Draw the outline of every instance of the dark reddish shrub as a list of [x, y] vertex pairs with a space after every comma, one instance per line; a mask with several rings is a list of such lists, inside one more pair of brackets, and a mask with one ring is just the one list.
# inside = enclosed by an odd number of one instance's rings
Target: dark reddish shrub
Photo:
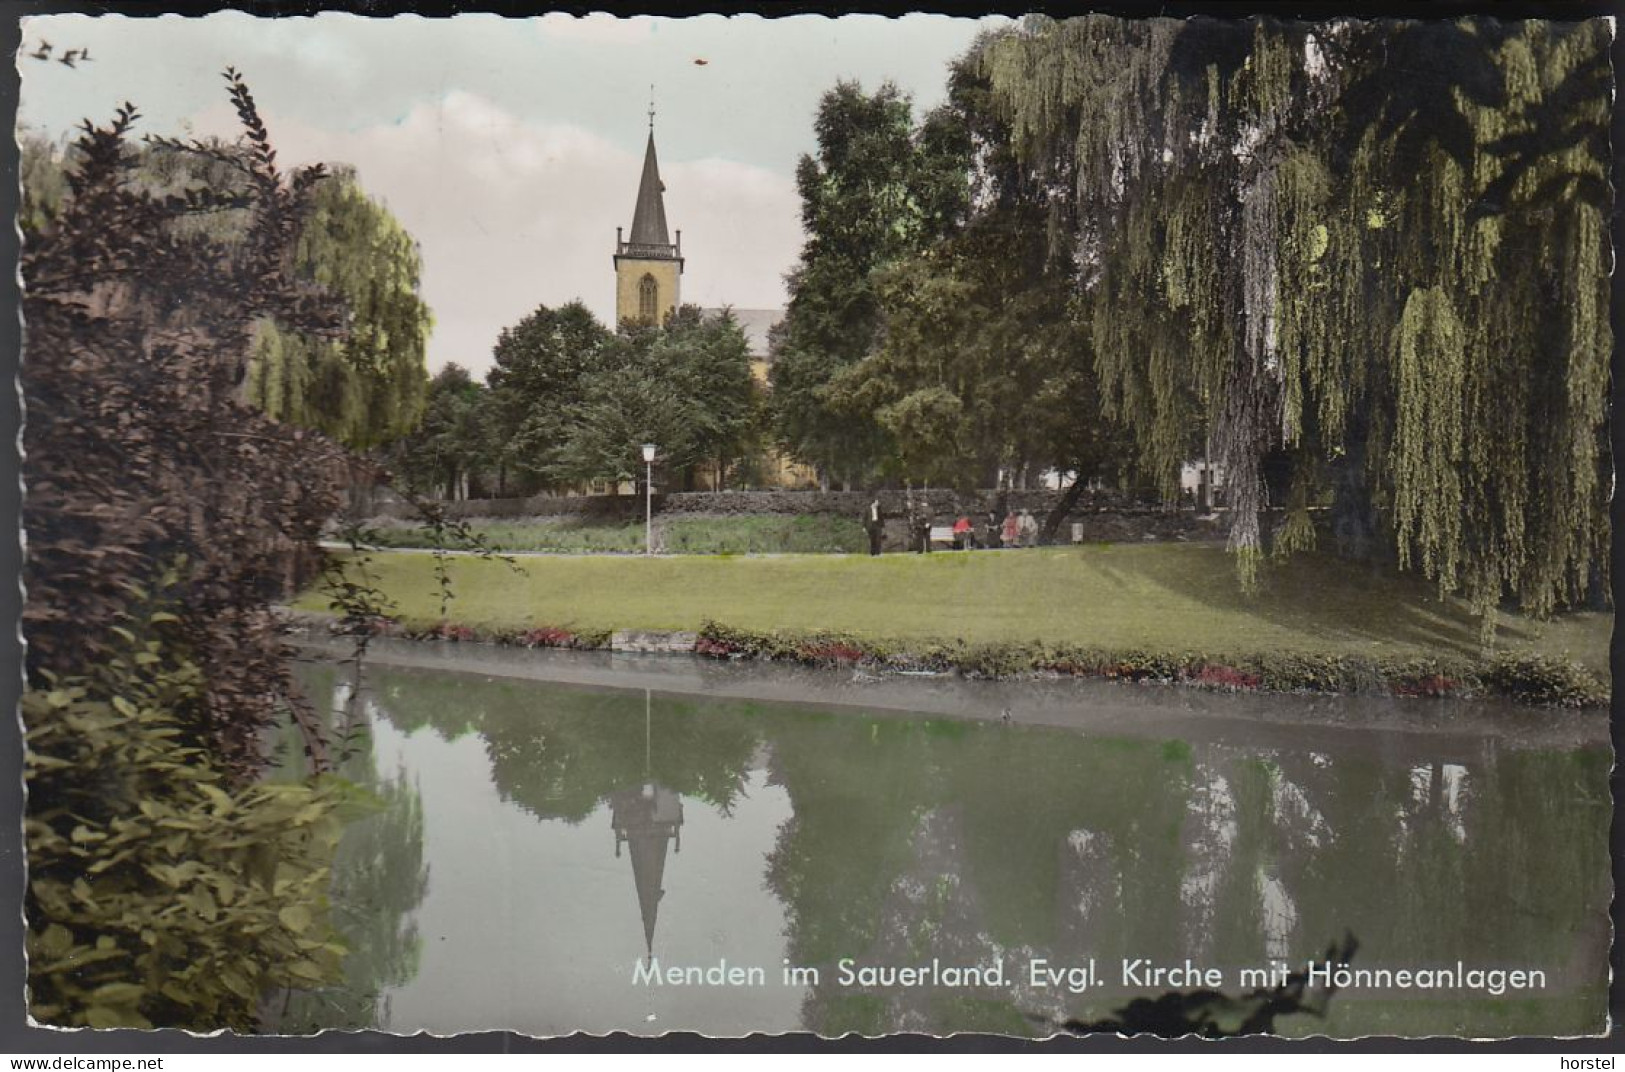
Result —
[[861, 648], [843, 641], [830, 640], [828, 641], [812, 641], [803, 645], [797, 655], [804, 661], [815, 662], [854, 663], [864, 658], [865, 654]]
[[738, 646], [726, 640], [702, 634], [697, 638], [694, 650], [696, 654], [719, 658], [727, 658], [739, 654], [741, 650]]
[[517, 638], [517, 642], [527, 647], [567, 648], [575, 646], [575, 634], [568, 630], [550, 626], [542, 626], [523, 632]]
[[[321, 168], [281, 173], [247, 86], [231, 71], [227, 88], [246, 132], [240, 150], [155, 140], [152, 151], [225, 156], [241, 178], [235, 187], [159, 196], [130, 181], [129, 134], [138, 114], [126, 104], [107, 127], [85, 123], [61, 212], [25, 237], [21, 266], [27, 334], [23, 364], [28, 600], [23, 613], [29, 671], [72, 674], [112, 659], [110, 626], [166, 572], [174, 578], [164, 594], [177, 605], [179, 639], [206, 681], [200, 700], [179, 715], [187, 732], [239, 775], [261, 767], [263, 731], [290, 707], [319, 766], [326, 752], [312, 711], [299, 695], [269, 604], [309, 575], [322, 525], [338, 507], [351, 464], [341, 448], [318, 434], [276, 423], [242, 402], [253, 325], [265, 319], [316, 337], [342, 332], [345, 312], [336, 299], [293, 274], [293, 244]], [[251, 221], [240, 249], [181, 228], [181, 221], [220, 211], [244, 211]]]

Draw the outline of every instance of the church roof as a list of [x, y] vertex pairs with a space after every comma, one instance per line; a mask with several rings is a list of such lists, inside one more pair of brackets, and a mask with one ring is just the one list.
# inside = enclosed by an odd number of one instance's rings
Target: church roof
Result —
[[669, 246], [670, 240], [663, 203], [664, 186], [660, 178], [652, 127], [648, 138], [646, 152], [630, 234], [630, 243], [635, 246]]
[[733, 307], [702, 308], [702, 315], [709, 319], [719, 318], [726, 310], [740, 326], [746, 338], [751, 358], [766, 359], [769, 355], [769, 332], [785, 315], [784, 308], [760, 309], [749, 309]]

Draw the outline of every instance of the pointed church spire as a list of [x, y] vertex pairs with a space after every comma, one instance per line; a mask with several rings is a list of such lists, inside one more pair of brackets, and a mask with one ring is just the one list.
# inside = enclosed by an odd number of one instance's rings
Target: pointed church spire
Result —
[[633, 246], [671, 246], [663, 202], [664, 186], [660, 178], [653, 132], [651, 108], [651, 124], [629, 241]]
[[668, 229], [663, 200], [664, 185], [660, 177], [653, 131], [654, 109], [652, 85], [649, 115], [650, 125], [643, 168], [629, 237], [623, 238], [622, 228], [617, 227], [615, 255], [617, 323], [632, 320], [658, 327], [680, 304], [680, 279], [685, 265], [681, 246], [682, 232], [677, 230], [674, 243]]

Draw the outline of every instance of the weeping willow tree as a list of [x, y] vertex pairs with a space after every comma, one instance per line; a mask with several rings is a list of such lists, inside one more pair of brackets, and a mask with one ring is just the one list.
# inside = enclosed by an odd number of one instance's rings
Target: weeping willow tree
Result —
[[1251, 586], [1266, 550], [1285, 554], [1314, 545], [1310, 508], [1329, 504], [1340, 545], [1361, 554], [1388, 554], [1488, 613], [1509, 594], [1537, 616], [1578, 600], [1605, 575], [1611, 470], [1605, 441], [1609, 382], [1609, 30], [1605, 22], [1332, 22], [1122, 20], [1094, 15], [1060, 22], [1036, 18], [981, 45], [977, 58], [1025, 159], [1066, 163], [1071, 182], [1056, 184], [1077, 266], [1077, 305], [1091, 327], [1106, 411], [1132, 430], [1143, 463], [1173, 491], [1181, 462], [1211, 453], [1230, 488], [1231, 542], [1243, 583]]
[[413, 429], [421, 416], [427, 389], [426, 344], [433, 317], [420, 295], [421, 258], [417, 243], [390, 213], [361, 189], [352, 171], [340, 167], [319, 186], [295, 247], [296, 271], [311, 282], [342, 295], [352, 313], [348, 332], [341, 343], [292, 332], [270, 320], [259, 324], [246, 389], [250, 401], [275, 418], [319, 430], [357, 449], [367, 449], [396, 439]]
[[[295, 273], [305, 281], [341, 296], [351, 314], [342, 342], [292, 330], [265, 318], [257, 324], [244, 392], [246, 400], [274, 418], [321, 431], [355, 449], [367, 449], [395, 440], [417, 427], [427, 395], [426, 345], [433, 318], [420, 293], [421, 257], [417, 243], [385, 207], [365, 194], [351, 167], [329, 167], [300, 223], [293, 254]], [[241, 256], [252, 220], [248, 201], [219, 195], [240, 183], [246, 164], [243, 146], [211, 138], [184, 143], [157, 138], [127, 150], [131, 190], [177, 200], [209, 193], [206, 211], [179, 211], [165, 226], [177, 239], [208, 239], [230, 256]], [[54, 143], [37, 131], [20, 128], [22, 199], [18, 221], [26, 235], [33, 236], [55, 220], [68, 189], [67, 169], [75, 163], [72, 146]]]

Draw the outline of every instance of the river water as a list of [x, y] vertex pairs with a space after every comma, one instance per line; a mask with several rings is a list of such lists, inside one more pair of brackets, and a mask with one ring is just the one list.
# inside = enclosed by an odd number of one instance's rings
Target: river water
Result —
[[[1102, 1021], [1134, 998], [1213, 982], [1231, 996], [1302, 966], [1348, 934], [1359, 943], [1349, 967], [1420, 974], [1339, 992], [1321, 1018], [1298, 1014], [1275, 1025], [1287, 1034], [1574, 1035], [1606, 1029], [1609, 772], [1606, 716], [1456, 703], [1214, 695], [1160, 687], [872, 679], [856, 673], [704, 664], [689, 660], [384, 643], [375, 647], [365, 675], [315, 659], [302, 672], [311, 694], [332, 707], [347, 776], [370, 787], [378, 804], [350, 826], [334, 870], [333, 915], [351, 948], [345, 986], [289, 999], [273, 1029], [291, 1034], [333, 1027], [444, 1034], [505, 1029], [531, 1034], [696, 1031], [716, 1036], [785, 1031], [1051, 1034], [1065, 1020]], [[882, 985], [862, 969], [919, 969], [917, 985]], [[1157, 966], [1219, 973], [1195, 978], [1152, 975]]]

